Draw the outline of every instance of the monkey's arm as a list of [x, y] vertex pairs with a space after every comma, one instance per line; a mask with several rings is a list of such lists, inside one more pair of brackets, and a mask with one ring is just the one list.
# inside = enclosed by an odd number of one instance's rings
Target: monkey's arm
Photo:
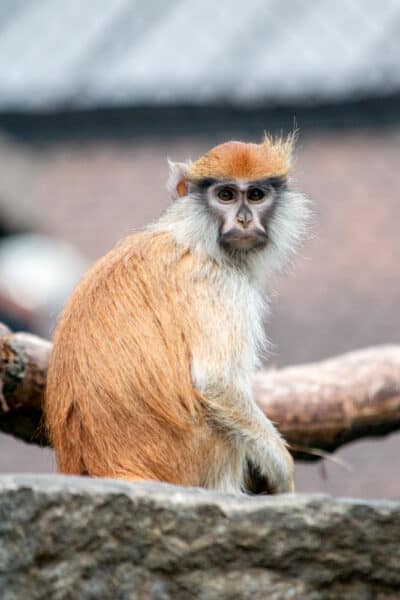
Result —
[[217, 409], [214, 403], [210, 409], [220, 425], [224, 427], [230, 436], [243, 438], [246, 448], [246, 457], [249, 463], [249, 488], [265, 487], [269, 492], [278, 493], [294, 491], [293, 474], [293, 460], [284, 441], [272, 423], [260, 410], [252, 399], [232, 389], [233, 395], [227, 403], [224, 396], [218, 396], [219, 405]]
[[272, 423], [261, 411], [248, 391], [252, 386], [238, 383], [235, 385], [231, 382], [217, 382], [211, 373], [209, 377], [203, 372], [200, 383], [199, 376], [195, 385], [206, 399], [210, 419], [233, 440], [242, 442], [245, 447], [246, 458], [249, 463], [249, 479], [257, 478], [257, 482], [250, 482], [250, 492], [254, 487], [258, 487], [262, 481], [266, 481], [265, 490], [275, 493], [289, 492], [294, 490], [293, 475], [293, 460], [284, 441]]

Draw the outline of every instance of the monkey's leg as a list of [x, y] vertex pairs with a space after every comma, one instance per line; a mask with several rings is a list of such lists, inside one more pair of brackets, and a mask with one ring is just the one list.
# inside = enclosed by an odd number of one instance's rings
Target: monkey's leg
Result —
[[243, 466], [246, 460], [244, 447], [240, 440], [234, 440], [227, 437], [226, 432], [213, 422], [209, 422], [209, 427], [212, 431], [207, 446], [207, 452], [205, 452], [201, 471], [201, 479], [198, 485], [220, 492], [238, 494], [243, 493], [244, 487], [244, 470]]
[[247, 480], [251, 479], [251, 473], [257, 474], [256, 482], [250, 483], [250, 492], [255, 488], [265, 487], [271, 493], [281, 493], [294, 491], [294, 464], [285, 442], [268, 418], [263, 414], [251, 396], [243, 392], [231, 388], [223, 393], [215, 394], [215, 386], [213, 386], [213, 394], [206, 394], [211, 417], [219, 428], [223, 429], [231, 440], [244, 446], [245, 452], [245, 460], [243, 466], [245, 485]]

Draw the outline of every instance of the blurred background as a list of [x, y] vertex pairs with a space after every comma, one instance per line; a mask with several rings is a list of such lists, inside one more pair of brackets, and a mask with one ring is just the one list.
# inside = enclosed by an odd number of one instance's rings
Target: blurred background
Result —
[[[58, 312], [85, 267], [112, 247], [120, 237], [158, 217], [168, 204], [165, 186], [167, 171], [166, 157], [177, 160], [195, 158], [215, 144], [232, 138], [259, 142], [265, 129], [279, 134], [298, 126], [300, 133], [293, 185], [307, 193], [315, 203], [314, 239], [307, 243], [290, 274], [277, 280], [269, 335], [274, 345], [269, 364], [276, 366], [309, 362], [370, 345], [400, 342], [399, 306], [400, 302], [400, 1], [391, 0], [320, 0], [312, 3], [306, 0], [219, 0], [182, 0], [158, 1], [112, 0], [53, 2], [49, 0], [2, 0], [0, 6], [0, 318], [16, 330], [26, 329], [50, 339]], [[341, 495], [400, 498], [399, 460], [400, 434], [394, 434], [383, 439], [357, 442], [336, 453], [348, 468], [330, 463], [297, 466], [297, 484], [299, 491], [321, 491]], [[52, 452], [29, 446], [4, 435], [0, 437], [0, 472], [56, 472]]]

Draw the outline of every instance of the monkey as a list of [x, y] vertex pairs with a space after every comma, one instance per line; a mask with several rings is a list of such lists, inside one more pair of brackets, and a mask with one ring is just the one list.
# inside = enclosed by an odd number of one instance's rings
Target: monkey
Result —
[[256, 403], [252, 393], [252, 377], [259, 364], [266, 341], [263, 324], [268, 305], [264, 288], [274, 271], [280, 271], [305, 237], [309, 215], [309, 201], [303, 194], [290, 190], [289, 181], [294, 135], [278, 139], [267, 134], [260, 144], [231, 141], [218, 145], [196, 160], [170, 164], [168, 184], [171, 203], [159, 220], [128, 236], [89, 270], [70, 297], [56, 328], [47, 379], [45, 402], [46, 425], [55, 451], [59, 469], [62, 473], [143, 481], [160, 481], [186, 486], [201, 487], [229, 493], [280, 493], [293, 491], [293, 461], [284, 439]]

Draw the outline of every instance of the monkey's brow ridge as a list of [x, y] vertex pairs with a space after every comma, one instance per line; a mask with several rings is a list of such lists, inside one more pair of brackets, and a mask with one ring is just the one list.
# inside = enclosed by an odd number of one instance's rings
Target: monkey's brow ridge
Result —
[[287, 176], [273, 176], [260, 180], [250, 181], [249, 184], [256, 187], [258, 186], [262, 188], [263, 187], [271, 186], [276, 189], [280, 189], [287, 185]]
[[[263, 179], [257, 180], [251, 180], [247, 182], [249, 185], [262, 187], [271, 186], [275, 188], [275, 189], [279, 189], [283, 187], [287, 184], [287, 180], [286, 176], [274, 176]], [[207, 178], [203, 178], [192, 182], [194, 186], [201, 190], [206, 190], [211, 186], [218, 182], [221, 183], [232, 183], [232, 179], [227, 179]]]
[[215, 183], [220, 180], [213, 178], [203, 178], [192, 182], [197, 187], [202, 190], [205, 190]]

